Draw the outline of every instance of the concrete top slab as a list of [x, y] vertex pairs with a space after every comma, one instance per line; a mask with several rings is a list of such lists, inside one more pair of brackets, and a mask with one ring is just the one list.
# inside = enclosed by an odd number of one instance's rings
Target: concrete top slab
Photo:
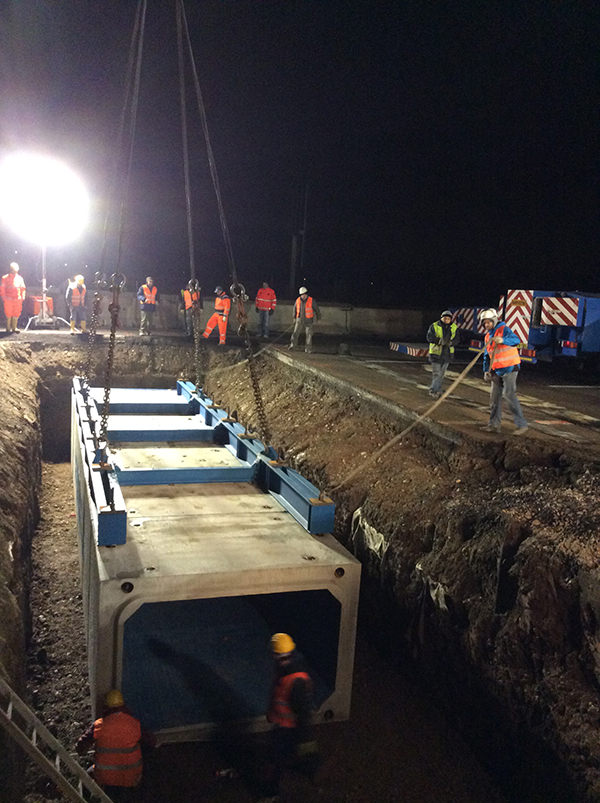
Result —
[[141, 468], [145, 469], [239, 466], [240, 462], [231, 451], [221, 446], [196, 441], [172, 443], [166, 442], [157, 444], [144, 442], [134, 443], [111, 443], [111, 453], [114, 463], [122, 470]]
[[[185, 398], [177, 394], [175, 389], [122, 388], [121, 388], [116, 387], [111, 388], [110, 397], [111, 403], [120, 404], [124, 403], [143, 404], [153, 403], [156, 404], [180, 404], [182, 409], [187, 408], [188, 402]], [[99, 387], [90, 388], [92, 397], [97, 403], [103, 403], [104, 389]]]
[[196, 430], [208, 431], [214, 429], [205, 424], [199, 415], [188, 416], [182, 415], [150, 415], [128, 414], [109, 415], [108, 422], [108, 431], [134, 431], [138, 432], [151, 431]]

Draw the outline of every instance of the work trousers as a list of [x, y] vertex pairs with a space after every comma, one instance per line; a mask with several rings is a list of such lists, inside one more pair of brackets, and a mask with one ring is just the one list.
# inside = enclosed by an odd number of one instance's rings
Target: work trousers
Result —
[[300, 334], [303, 329], [305, 333], [305, 352], [309, 354], [312, 350], [313, 323], [313, 319], [307, 319], [299, 317], [295, 319], [294, 327], [291, 338], [291, 348], [297, 348]]
[[432, 378], [430, 392], [436, 394], [441, 392], [442, 382], [450, 362], [441, 362], [431, 361]]
[[70, 306], [70, 321], [74, 323], [76, 326], [80, 327], [81, 322], [87, 320], [87, 312], [85, 306]]
[[139, 335], [150, 335], [152, 328], [154, 309], [148, 310], [141, 309], [141, 314]]
[[258, 336], [267, 339], [269, 336], [269, 328], [270, 310], [258, 310], [259, 319], [259, 323]]
[[225, 319], [222, 314], [215, 312], [208, 320], [205, 330], [202, 335], [204, 338], [208, 338], [215, 327], [218, 325], [219, 337], [219, 344], [225, 344], [226, 340], [226, 333], [228, 320], [226, 316]]
[[490, 426], [499, 427], [501, 422], [502, 412], [502, 398], [506, 399], [509, 409], [513, 416], [515, 425], [519, 428], [527, 426], [527, 423], [523, 415], [519, 401], [516, 394], [516, 387], [518, 371], [514, 371], [501, 375], [492, 373], [490, 397], [490, 417], [489, 422]]
[[21, 315], [23, 302], [22, 300], [11, 298], [4, 298], [4, 310], [6, 318], [14, 318], [18, 319]]

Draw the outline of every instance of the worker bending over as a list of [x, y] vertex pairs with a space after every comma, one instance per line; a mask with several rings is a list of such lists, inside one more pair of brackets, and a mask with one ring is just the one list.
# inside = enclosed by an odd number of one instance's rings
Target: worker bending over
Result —
[[491, 381], [490, 406], [490, 414], [489, 423], [482, 428], [487, 431], [499, 433], [501, 431], [502, 397], [506, 399], [509, 409], [513, 415], [516, 428], [514, 435], [521, 435], [527, 431], [528, 425], [523, 415], [516, 393], [516, 384], [521, 361], [517, 345], [521, 342], [504, 321], [499, 321], [497, 312], [493, 309], [488, 309], [481, 312], [480, 319], [485, 330], [485, 347], [483, 363], [484, 380]]
[[290, 350], [297, 348], [300, 334], [303, 329], [305, 333], [305, 353], [312, 353], [312, 341], [314, 320], [320, 320], [320, 311], [316, 302], [308, 293], [307, 287], [299, 287], [299, 295], [294, 304], [294, 326], [289, 347]]
[[227, 325], [231, 307], [231, 300], [225, 291], [221, 286], [217, 286], [214, 291], [215, 295], [215, 311], [208, 321], [202, 336], [208, 339], [213, 329], [218, 325], [219, 337], [219, 345], [224, 345], [226, 341], [226, 337]]
[[140, 723], [126, 708], [122, 694], [119, 690], [113, 689], [105, 697], [106, 708], [104, 714], [93, 722], [77, 741], [76, 750], [81, 756], [94, 745], [94, 765], [89, 773], [115, 803], [128, 803], [139, 800], [138, 794], [143, 772], [142, 743], [152, 747], [157, 743], [153, 734], [142, 731]]
[[7, 333], [18, 333], [17, 324], [22, 311], [23, 302], [26, 296], [26, 288], [25, 283], [22, 277], [19, 273], [19, 265], [15, 262], [11, 262], [9, 268], [9, 272], [2, 277], [0, 284], [0, 296], [3, 300], [6, 319], [6, 329]]
[[82, 332], [86, 332], [86, 287], [83, 275], [75, 275], [73, 282], [69, 281], [65, 297], [70, 313], [70, 326], [71, 334], [75, 334], [75, 327], [79, 328]]

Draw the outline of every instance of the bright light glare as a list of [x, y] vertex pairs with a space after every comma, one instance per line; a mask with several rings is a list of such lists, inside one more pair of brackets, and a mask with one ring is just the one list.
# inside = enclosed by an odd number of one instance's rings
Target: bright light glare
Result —
[[78, 176], [65, 165], [59, 161], [40, 154], [21, 152], [6, 156], [0, 165], [0, 217], [18, 236], [42, 246], [53, 246], [65, 244], [77, 238], [86, 226], [89, 216], [89, 200], [87, 192]]

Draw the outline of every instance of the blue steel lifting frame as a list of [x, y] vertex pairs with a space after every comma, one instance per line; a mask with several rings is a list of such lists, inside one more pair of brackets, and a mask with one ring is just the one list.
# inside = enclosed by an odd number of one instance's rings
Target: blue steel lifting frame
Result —
[[[177, 381], [177, 401], [158, 403], [151, 399], [152, 391], [148, 392], [148, 401], [121, 401], [111, 404], [111, 414], [182, 414], [188, 423], [186, 427], [142, 431], [109, 424], [107, 434], [109, 440], [122, 442], [195, 441], [211, 442], [228, 450], [237, 460], [237, 466], [206, 467], [122, 469], [106, 445], [99, 443], [100, 416], [93, 392], [81, 378], [74, 378], [72, 391], [73, 421], [72, 459], [78, 472], [82, 473], [92, 502], [91, 508], [97, 517], [97, 542], [99, 546], [114, 546], [126, 543], [127, 511], [121, 487], [135, 485], [146, 485], [231, 482], [253, 482], [264, 491], [269, 493], [311, 534], [318, 535], [333, 532], [335, 505], [330, 498], [321, 499], [319, 490], [295, 470], [281, 464], [274, 449], [247, 432], [241, 424], [228, 418], [227, 411], [217, 406], [191, 382]], [[197, 425], [189, 427], [189, 419], [197, 419]], [[103, 452], [106, 462], [101, 463]]]

